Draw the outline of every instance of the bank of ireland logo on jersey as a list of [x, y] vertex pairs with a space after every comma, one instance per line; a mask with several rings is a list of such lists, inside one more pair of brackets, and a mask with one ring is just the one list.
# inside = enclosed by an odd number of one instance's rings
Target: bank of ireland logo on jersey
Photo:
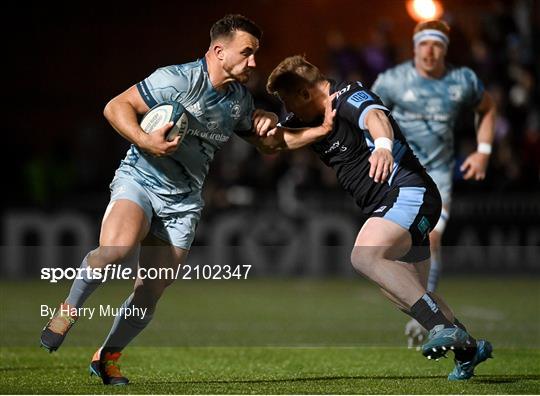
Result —
[[241, 114], [241, 107], [238, 101], [233, 101], [230, 106], [231, 112], [231, 117], [236, 120], [236, 119], [240, 118]]
[[347, 100], [347, 102], [357, 108], [358, 108], [365, 102], [373, 99], [367, 92], [359, 91], [350, 96]]

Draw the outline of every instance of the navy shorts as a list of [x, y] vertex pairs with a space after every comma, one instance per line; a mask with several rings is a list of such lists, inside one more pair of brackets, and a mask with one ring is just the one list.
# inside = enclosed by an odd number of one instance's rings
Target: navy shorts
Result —
[[429, 234], [436, 224], [439, 219], [442, 207], [440, 194], [435, 185], [430, 183], [423, 186], [417, 186], [413, 187], [405, 186], [394, 186], [387, 194], [376, 210], [372, 213], [370, 217], [380, 217], [393, 222], [399, 225], [410, 232], [412, 240], [412, 245], [410, 251], [400, 260], [407, 262], [419, 262], [430, 258], [430, 247]]

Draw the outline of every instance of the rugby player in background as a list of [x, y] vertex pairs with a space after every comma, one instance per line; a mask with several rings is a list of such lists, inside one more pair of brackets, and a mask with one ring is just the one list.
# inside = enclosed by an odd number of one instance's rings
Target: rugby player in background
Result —
[[[441, 215], [429, 236], [431, 241], [431, 266], [427, 290], [435, 291], [442, 271], [441, 250], [441, 239], [450, 214], [452, 185], [454, 170], [454, 126], [459, 115], [464, 108], [475, 110], [478, 122], [477, 137], [477, 150], [467, 157], [460, 168], [465, 180], [484, 180], [494, 138], [494, 129], [496, 113], [495, 104], [474, 72], [466, 67], [455, 67], [446, 63], [445, 59], [449, 43], [449, 27], [444, 21], [435, 20], [420, 23], [415, 27], [413, 36], [414, 50], [414, 59], [403, 63], [379, 75], [372, 88], [390, 110], [411, 148], [436, 184], [442, 199], [442, 208]], [[405, 333], [408, 338], [408, 346], [420, 345], [427, 333], [418, 322], [412, 319], [406, 324]]]

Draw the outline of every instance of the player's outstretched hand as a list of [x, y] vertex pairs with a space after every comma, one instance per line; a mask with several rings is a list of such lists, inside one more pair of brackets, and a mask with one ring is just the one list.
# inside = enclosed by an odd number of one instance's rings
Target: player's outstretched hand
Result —
[[275, 132], [275, 129], [278, 122], [278, 116], [274, 113], [265, 111], [260, 109], [256, 109], [253, 114], [253, 127], [256, 135], [261, 137], [270, 136]]
[[168, 141], [166, 138], [169, 131], [172, 127], [174, 123], [170, 122], [158, 129], [148, 134], [144, 134], [145, 138], [143, 142], [140, 144], [140, 148], [144, 151], [156, 157], [161, 157], [169, 155], [173, 153], [178, 149], [180, 142], [180, 134], [171, 141]]
[[376, 183], [384, 183], [392, 172], [394, 161], [393, 156], [391, 151], [385, 148], [379, 148], [374, 150], [369, 159], [370, 165], [369, 177], [373, 178]]
[[468, 156], [462, 165], [460, 169], [464, 174], [464, 179], [467, 180], [473, 179], [478, 181], [485, 179], [489, 159], [489, 155], [477, 152], [474, 152]]

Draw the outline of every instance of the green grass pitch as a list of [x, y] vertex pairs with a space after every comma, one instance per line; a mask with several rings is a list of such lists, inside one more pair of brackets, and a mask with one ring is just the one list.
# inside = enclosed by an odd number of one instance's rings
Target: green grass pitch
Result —
[[[540, 388], [540, 278], [445, 278], [439, 290], [476, 338], [487, 338], [494, 343], [494, 358], [479, 366], [473, 380], [453, 384], [445, 379], [454, 365], [451, 358], [435, 362], [424, 359], [419, 352], [405, 348], [403, 328], [407, 318], [382, 297], [377, 289], [361, 278], [338, 280], [314, 280], [178, 281], [168, 290], [160, 303], [154, 321], [126, 351], [121, 361], [123, 372], [132, 380], [128, 387], [104, 387], [98, 379], [87, 374], [89, 360], [108, 332], [112, 318], [81, 318], [58, 353], [50, 354], [38, 347], [39, 333], [47, 319], [40, 317], [40, 304], [57, 305], [69, 289], [69, 283], [53, 285], [43, 282], [0, 282], [0, 393], [43, 393], [200, 394], [372, 394], [539, 394]], [[131, 284], [116, 282], [102, 286], [89, 300], [87, 306], [96, 307], [100, 304], [120, 305], [130, 291]]]

